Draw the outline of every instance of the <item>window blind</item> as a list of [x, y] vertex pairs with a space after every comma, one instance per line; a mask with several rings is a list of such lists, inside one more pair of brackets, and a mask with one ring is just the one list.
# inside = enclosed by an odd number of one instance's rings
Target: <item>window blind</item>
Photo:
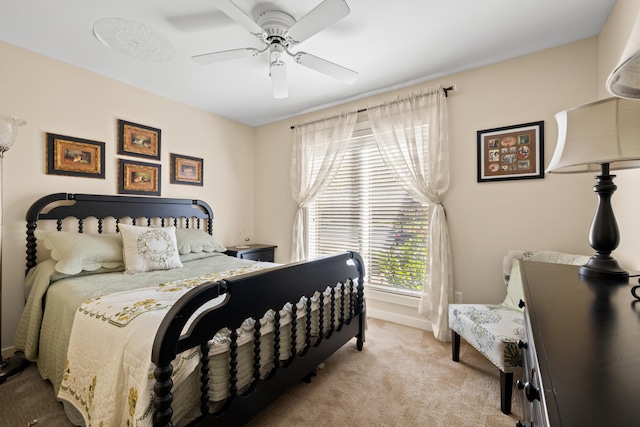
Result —
[[391, 170], [387, 168], [378, 150], [370, 127], [355, 132], [350, 141], [348, 150], [336, 176], [325, 192], [308, 209], [309, 254], [314, 257], [352, 250], [358, 251], [363, 257], [367, 274], [366, 285], [410, 293], [422, 289], [427, 261], [429, 207], [415, 200], [398, 185]]

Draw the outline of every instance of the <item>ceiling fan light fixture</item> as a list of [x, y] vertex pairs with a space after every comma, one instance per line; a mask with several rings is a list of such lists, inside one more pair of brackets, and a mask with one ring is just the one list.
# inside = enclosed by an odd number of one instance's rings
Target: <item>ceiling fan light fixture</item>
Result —
[[272, 64], [276, 62], [280, 62], [282, 55], [285, 50], [283, 45], [277, 43], [273, 43], [269, 46], [270, 56], [270, 64]]
[[270, 68], [270, 72], [272, 83], [273, 97], [276, 99], [283, 99], [288, 97], [288, 95], [286, 65], [283, 61], [276, 61], [271, 63]]

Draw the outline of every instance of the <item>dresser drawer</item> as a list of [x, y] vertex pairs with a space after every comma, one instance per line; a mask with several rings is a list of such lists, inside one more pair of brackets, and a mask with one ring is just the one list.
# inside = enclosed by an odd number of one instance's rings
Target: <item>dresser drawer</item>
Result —
[[523, 407], [524, 425], [528, 427], [549, 427], [548, 423], [544, 414], [543, 405], [540, 399], [544, 399], [542, 391], [542, 386], [539, 375], [539, 369], [533, 335], [530, 325], [530, 319], [525, 307], [524, 314], [526, 342], [521, 346], [523, 359], [523, 378], [517, 382], [517, 387], [523, 392]]
[[260, 251], [255, 251], [242, 253], [238, 254], [239, 258], [258, 261], [273, 262], [274, 260], [274, 250], [262, 250]]
[[225, 254], [231, 256], [243, 259], [267, 262], [274, 262], [274, 251], [277, 246], [273, 245], [252, 244], [250, 245], [246, 245], [227, 247]]

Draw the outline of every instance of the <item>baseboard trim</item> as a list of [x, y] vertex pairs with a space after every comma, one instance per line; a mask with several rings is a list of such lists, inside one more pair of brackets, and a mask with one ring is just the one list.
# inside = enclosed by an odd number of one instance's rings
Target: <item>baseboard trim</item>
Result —
[[3, 349], [2, 349], [1, 353], [3, 358], [8, 358], [14, 355], [14, 354], [16, 350], [14, 346]]
[[378, 319], [420, 329], [430, 331], [432, 331], [432, 328], [429, 322], [425, 318], [424, 320], [416, 318], [395, 313], [391, 313], [386, 311], [369, 308], [367, 308], [367, 316]]

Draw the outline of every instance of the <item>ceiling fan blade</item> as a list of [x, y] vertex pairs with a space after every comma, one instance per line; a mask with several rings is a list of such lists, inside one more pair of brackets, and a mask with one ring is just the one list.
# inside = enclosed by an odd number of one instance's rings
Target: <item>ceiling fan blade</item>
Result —
[[359, 74], [354, 71], [331, 62], [304, 52], [296, 53], [294, 57], [296, 62], [307, 67], [349, 84], [354, 83]]
[[288, 37], [298, 44], [320, 31], [345, 17], [350, 13], [350, 9], [344, 0], [325, 0], [317, 6], [290, 27]]
[[288, 98], [287, 78], [286, 67], [285, 63], [281, 61], [276, 61], [271, 63], [270, 70], [270, 74], [272, 83], [273, 97], [278, 99]]
[[264, 30], [252, 19], [234, 3], [230, 0], [213, 0], [214, 4], [223, 12], [254, 35], [260, 38], [266, 37]]
[[257, 49], [253, 48], [244, 48], [240, 49], [237, 49], [217, 52], [192, 56], [193, 60], [203, 65], [230, 60], [254, 56], [258, 55], [261, 52]]

